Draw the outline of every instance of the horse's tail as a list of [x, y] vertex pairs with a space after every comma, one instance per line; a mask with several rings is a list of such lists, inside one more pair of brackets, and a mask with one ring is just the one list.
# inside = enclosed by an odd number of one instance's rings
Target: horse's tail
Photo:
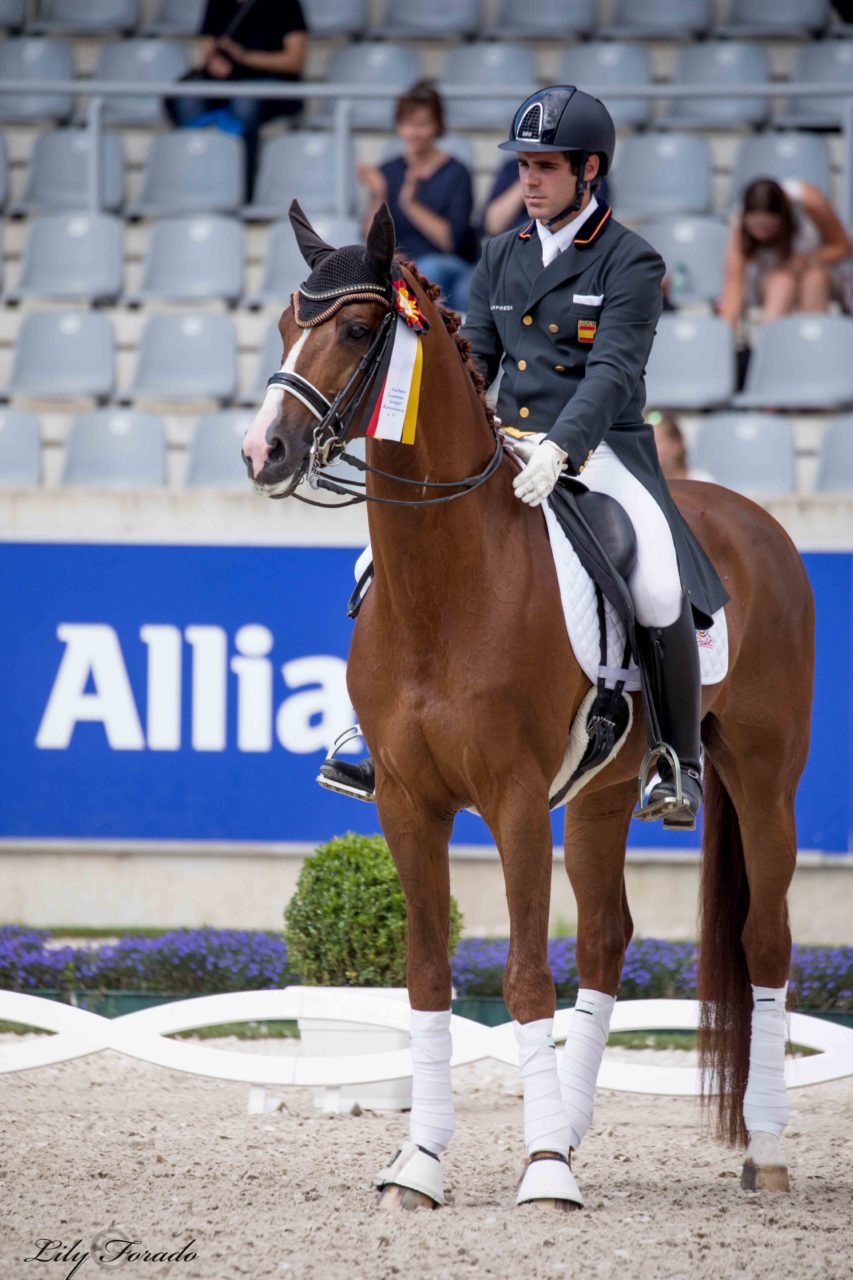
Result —
[[[704, 773], [704, 829], [700, 903], [700, 937], [698, 992], [702, 1005], [699, 1041], [704, 1103], [713, 1110], [717, 1135], [732, 1146], [747, 1140], [742, 1110], [748, 1075], [751, 1026], [752, 995], [742, 938], [749, 905], [749, 893], [740, 828], [733, 802], [706, 754]], [[718, 1093], [715, 1102], [709, 1094], [712, 1089]]]

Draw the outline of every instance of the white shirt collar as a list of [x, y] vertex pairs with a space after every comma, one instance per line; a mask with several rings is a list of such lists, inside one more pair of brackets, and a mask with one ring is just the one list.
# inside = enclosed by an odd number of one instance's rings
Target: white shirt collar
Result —
[[555, 232], [551, 232], [542, 222], [536, 219], [536, 227], [543, 250], [546, 243], [551, 240], [556, 240], [561, 253], [573, 241], [581, 228], [592, 215], [598, 207], [597, 197], [593, 194], [586, 208], [574, 219]]

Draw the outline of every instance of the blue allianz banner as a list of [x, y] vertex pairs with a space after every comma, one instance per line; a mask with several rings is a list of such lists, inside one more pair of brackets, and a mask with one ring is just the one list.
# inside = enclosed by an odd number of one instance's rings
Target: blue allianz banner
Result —
[[[344, 676], [352, 626], [345, 615], [355, 553], [352, 549], [1, 544], [0, 549], [0, 770], [0, 838], [149, 839], [318, 842], [344, 830], [377, 831], [376, 811], [358, 802], [331, 796], [314, 785], [317, 768], [337, 734], [352, 721]], [[818, 608], [818, 671], [811, 757], [799, 799], [799, 847], [844, 852], [851, 846], [851, 555], [806, 555]], [[633, 824], [632, 846], [694, 846], [695, 836], [666, 837], [657, 825]], [[460, 815], [454, 836], [460, 843], [492, 843], [485, 826], [471, 815]], [[554, 816], [555, 841], [562, 839], [562, 815]], [[780, 652], [767, 660], [784, 663]]]

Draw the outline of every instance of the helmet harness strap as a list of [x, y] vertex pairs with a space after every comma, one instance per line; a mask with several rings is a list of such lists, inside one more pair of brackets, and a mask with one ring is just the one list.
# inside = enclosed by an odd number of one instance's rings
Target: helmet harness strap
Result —
[[584, 176], [587, 163], [591, 153], [585, 151], [577, 152], [578, 158], [577, 178], [574, 198], [570, 204], [555, 216], [543, 221], [544, 226], [551, 230], [554, 225], [580, 209], [583, 202], [584, 194], [587, 188], [594, 190], [600, 185], [600, 180], [594, 179], [587, 181]]

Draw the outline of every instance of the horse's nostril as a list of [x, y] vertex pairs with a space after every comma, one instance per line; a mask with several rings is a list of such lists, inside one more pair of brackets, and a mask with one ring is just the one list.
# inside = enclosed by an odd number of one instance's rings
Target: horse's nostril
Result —
[[284, 452], [284, 448], [283, 441], [279, 438], [274, 436], [273, 438], [268, 441], [268, 458], [271, 459], [277, 455]]

